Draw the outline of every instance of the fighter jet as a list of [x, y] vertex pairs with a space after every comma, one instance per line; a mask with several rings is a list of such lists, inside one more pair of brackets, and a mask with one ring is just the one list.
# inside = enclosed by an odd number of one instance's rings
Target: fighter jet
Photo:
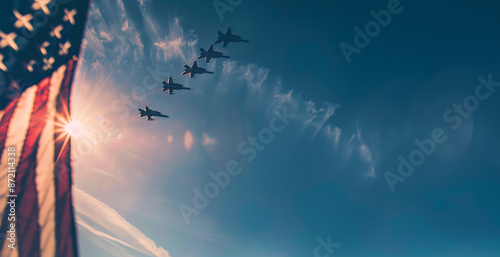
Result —
[[195, 60], [190, 68], [188, 65], [184, 64], [185, 71], [180, 74], [183, 75], [190, 74], [190, 78], [192, 78], [197, 74], [201, 74], [206, 73], [213, 74], [213, 72], [207, 71], [206, 70], [206, 69], [198, 67], [197, 63]]
[[237, 36], [232, 34], [231, 29], [232, 28], [228, 28], [226, 34], [224, 34], [220, 31], [218, 31], [218, 40], [213, 44], [217, 44], [221, 42], [222, 42], [222, 46], [225, 47], [231, 42], [250, 42], [247, 40], [245, 40], [240, 37], [242, 36]]
[[168, 83], [164, 81], [162, 81], [163, 86], [164, 85], [161, 91], [168, 91], [170, 95], [174, 95], [174, 91], [179, 90], [185, 89], [186, 90], [190, 90], [190, 88], [184, 86], [178, 83], [174, 83], [172, 77], [168, 77]]
[[160, 112], [151, 109], [147, 106], [145, 106], [145, 110], [143, 110], [139, 108], [138, 110], [140, 113], [139, 117], [142, 117], [147, 116], [147, 120], [149, 121], [153, 121], [155, 119], [152, 119], [153, 116], [160, 117], [164, 117], [168, 118], [169, 116], [161, 114]]
[[205, 58], [205, 60], [207, 63], [213, 58], [231, 58], [228, 56], [224, 56], [222, 52], [215, 51], [212, 44], [210, 44], [210, 45], [207, 52], [202, 48], [200, 48], [201, 53], [199, 54], [201, 55], [196, 58], [198, 59]]

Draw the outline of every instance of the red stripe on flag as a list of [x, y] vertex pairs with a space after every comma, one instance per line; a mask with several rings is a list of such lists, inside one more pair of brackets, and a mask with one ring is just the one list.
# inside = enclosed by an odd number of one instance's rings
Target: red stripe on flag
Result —
[[1, 158], [2, 153], [5, 148], [6, 138], [7, 140], [7, 134], [11, 119], [13, 115], [16, 108], [18, 102], [18, 98], [17, 98], [11, 102], [7, 107], [0, 121], [0, 162], [2, 161]]
[[16, 182], [15, 193], [18, 195], [16, 212], [17, 220], [16, 222], [18, 231], [17, 235], [18, 239], [18, 245], [19, 257], [37, 257], [41, 255], [40, 250], [40, 227], [38, 221], [39, 217], [38, 194], [35, 180], [36, 176], [37, 156], [40, 137], [46, 123], [47, 113], [46, 105], [49, 97], [49, 92], [50, 78], [46, 78], [40, 82], [35, 99], [32, 113], [27, 134], [22, 151], [16, 176]]
[[[54, 136], [55, 144], [55, 164], [54, 169], [56, 196], [56, 240], [57, 244], [56, 249], [56, 257], [74, 257], [78, 256], [77, 252], [76, 231], [74, 219], [74, 213], [72, 203], [72, 196], [71, 191], [72, 183], [71, 172], [70, 139], [65, 136], [61, 136], [62, 132], [58, 129]], [[70, 102], [71, 86], [75, 67], [74, 60], [70, 60], [67, 66], [66, 73], [57, 98], [56, 116], [63, 117], [69, 117], [70, 111], [69, 100]]]

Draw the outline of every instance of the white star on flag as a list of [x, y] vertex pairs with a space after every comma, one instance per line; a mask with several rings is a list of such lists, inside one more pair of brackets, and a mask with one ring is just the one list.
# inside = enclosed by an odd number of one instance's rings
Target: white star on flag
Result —
[[66, 9], [64, 9], [65, 14], [63, 18], [63, 21], [69, 21], [73, 26], [75, 23], [74, 17], [77, 13], [76, 9], [74, 9], [70, 11], [69, 11]]
[[17, 28], [25, 27], [27, 29], [31, 32], [33, 31], [33, 27], [30, 22], [33, 18], [34, 17], [30, 14], [22, 15], [16, 10], [12, 11], [17, 19], [17, 20], [14, 25]]
[[50, 15], [50, 12], [47, 6], [51, 1], [52, 0], [35, 0], [35, 3], [32, 4], [32, 9], [35, 10], [39, 10], [39, 9], [43, 11], [46, 15]]
[[19, 49], [18, 46], [15, 41], [17, 34], [13, 32], [12, 32], [7, 35], [1, 31], [0, 32], [0, 39], [1, 37], [0, 44], [0, 48], [5, 48], [7, 45], [11, 47], [16, 51], [20, 50]]
[[1, 53], [0, 56], [0, 69], [6, 72], [7, 72], [7, 67], [4, 65], [3, 60], [4, 57]]
[[42, 69], [45, 71], [52, 68], [52, 65], [55, 61], [54, 57], [50, 57], [49, 59], [45, 58], [43, 58], [44, 65]]
[[58, 27], [52, 28], [54, 29], [50, 32], [50, 36], [53, 37], [58, 37], [56, 38], [61, 39], [61, 37], [62, 37], [60, 33], [63, 29], [64, 27], [61, 25], [56, 26]]
[[58, 53], [59, 53], [60, 56], [66, 55], [68, 54], [68, 50], [71, 46], [71, 43], [69, 42], [67, 42], [63, 44], [61, 43], [59, 43], [59, 45], [60, 49]]

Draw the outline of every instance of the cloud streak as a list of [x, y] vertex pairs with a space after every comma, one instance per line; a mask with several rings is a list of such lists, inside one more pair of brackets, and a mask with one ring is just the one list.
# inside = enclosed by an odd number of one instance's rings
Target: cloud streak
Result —
[[[123, 218], [120, 214], [104, 203], [76, 187], [73, 187], [73, 191], [75, 207], [78, 217], [78, 223], [83, 227], [97, 235], [121, 244], [137, 251], [150, 254], [154, 256], [163, 257], [170, 257], [169, 253], [161, 247], [157, 246], [154, 241], [149, 238], [138, 229]], [[113, 236], [105, 233], [88, 225], [88, 223], [83, 219], [87, 219], [94, 224], [96, 224], [115, 236]]]
[[312, 140], [319, 137], [325, 139], [333, 145], [333, 149], [342, 154], [346, 161], [351, 159], [354, 152], [367, 168], [362, 174], [367, 178], [375, 178], [375, 162], [371, 149], [362, 136], [361, 129], [357, 126], [354, 132], [350, 133], [333, 124], [335, 114], [342, 105], [328, 102], [318, 103], [310, 99], [304, 99], [300, 92], [285, 89], [280, 79], [274, 79], [269, 76], [270, 70], [254, 64], [241, 64], [234, 59], [213, 63], [208, 67], [215, 72], [214, 77], [200, 77], [198, 81], [202, 81], [204, 96], [213, 91], [212, 104], [224, 104], [226, 100], [233, 98], [246, 91], [246, 109], [251, 110], [262, 107], [266, 113], [270, 114], [273, 108], [284, 109], [296, 114], [295, 120], [300, 126], [300, 133]]

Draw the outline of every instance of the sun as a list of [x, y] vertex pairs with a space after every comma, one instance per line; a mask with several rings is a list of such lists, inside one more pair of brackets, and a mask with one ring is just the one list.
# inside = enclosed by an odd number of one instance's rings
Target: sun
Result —
[[73, 136], [78, 136], [82, 133], [82, 129], [80, 125], [77, 121], [71, 121], [70, 123], [65, 126], [65, 130], [68, 135]]

